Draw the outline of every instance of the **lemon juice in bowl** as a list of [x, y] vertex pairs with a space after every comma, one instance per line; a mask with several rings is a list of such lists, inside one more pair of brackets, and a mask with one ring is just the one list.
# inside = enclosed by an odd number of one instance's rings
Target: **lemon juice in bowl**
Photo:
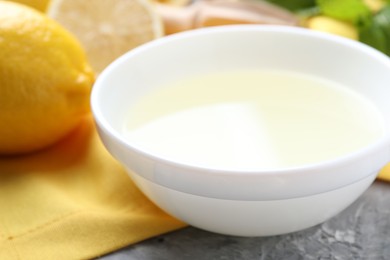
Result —
[[139, 148], [168, 159], [192, 165], [221, 169], [251, 170], [258, 169], [273, 169], [300, 166], [333, 159], [360, 149], [382, 137], [385, 132], [383, 118], [371, 102], [347, 87], [330, 80], [305, 74], [282, 71], [250, 69], [198, 75], [174, 82], [151, 92], [141, 98], [130, 108], [123, 129], [126, 139]]

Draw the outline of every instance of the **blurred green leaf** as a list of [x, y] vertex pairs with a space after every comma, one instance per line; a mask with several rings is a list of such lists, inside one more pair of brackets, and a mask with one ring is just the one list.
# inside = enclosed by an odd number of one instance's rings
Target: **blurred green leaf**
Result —
[[316, 6], [316, 4], [315, 0], [267, 0], [267, 1], [279, 6], [287, 9], [294, 12], [300, 11], [304, 9], [311, 8]]
[[359, 39], [360, 41], [369, 45], [377, 49], [390, 56], [390, 5], [386, 5], [386, 6], [368, 20], [362, 22], [359, 26]]
[[367, 5], [361, 0], [316, 0], [317, 4], [322, 14], [333, 18], [351, 22], [355, 23], [362, 19], [366, 19], [367, 17], [371, 16], [371, 12]]

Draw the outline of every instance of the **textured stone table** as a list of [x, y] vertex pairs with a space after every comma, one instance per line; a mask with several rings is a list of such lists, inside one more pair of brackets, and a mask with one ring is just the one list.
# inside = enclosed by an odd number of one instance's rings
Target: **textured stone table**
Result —
[[243, 259], [264, 259], [268, 260], [291, 259], [316, 259], [320, 260], [341, 259], [352, 259], [385, 260], [390, 259], [390, 183], [381, 182], [377, 181], [350, 207], [334, 218], [323, 224], [303, 231], [281, 236], [252, 238], [247, 238], [227, 236], [211, 233], [190, 227], [144, 241], [101, 258], [103, 260], [122, 260], [126, 259], [149, 260], [181, 260], [189, 259], [193, 260], [210, 259], [230, 260]]

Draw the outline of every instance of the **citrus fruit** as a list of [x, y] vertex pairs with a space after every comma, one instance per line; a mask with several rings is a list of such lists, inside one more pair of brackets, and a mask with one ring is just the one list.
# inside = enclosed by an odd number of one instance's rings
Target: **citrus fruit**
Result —
[[0, 137], [0, 154], [13, 154], [31, 152], [51, 145], [66, 135], [79, 124], [82, 119], [89, 111], [89, 95], [94, 79], [94, 74], [87, 62], [85, 53], [76, 38], [57, 23], [36, 10], [21, 4], [5, 1], [0, 1]]
[[386, 4], [386, 1], [382, 0], [363, 0], [364, 3], [369, 7], [372, 12], [376, 12], [383, 8]]
[[45, 11], [50, 0], [6, 0], [9, 1], [20, 3], [26, 5], [27, 5], [36, 9], [40, 11], [45, 12]]
[[135, 47], [159, 37], [163, 35], [163, 24], [153, 7], [152, 3], [147, 0], [93, 0], [89, 1], [69, 0], [52, 0], [47, 11], [48, 15], [56, 20], [75, 35], [82, 43], [86, 52], [91, 65], [95, 72], [99, 73], [110, 63], [116, 58]]
[[352, 24], [351, 23], [339, 20], [329, 17], [321, 15], [317, 16], [316, 16], [309, 18], [306, 22], [306, 26], [311, 29], [325, 32], [334, 34], [348, 38], [356, 40], [358, 39], [358, 31], [356, 27]]

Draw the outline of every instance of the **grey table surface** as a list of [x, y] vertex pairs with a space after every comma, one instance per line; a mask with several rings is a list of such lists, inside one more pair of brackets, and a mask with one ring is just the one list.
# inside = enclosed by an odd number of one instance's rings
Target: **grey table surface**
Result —
[[217, 234], [190, 227], [149, 239], [99, 258], [101, 260], [147, 259], [145, 260], [206, 259], [230, 260], [235, 259], [292, 259], [316, 259], [320, 260], [341, 259], [362, 259], [385, 260], [390, 259], [390, 183], [376, 181], [356, 202], [338, 215], [323, 224], [298, 232], [280, 236], [247, 238], [243, 237], [236, 237]]

